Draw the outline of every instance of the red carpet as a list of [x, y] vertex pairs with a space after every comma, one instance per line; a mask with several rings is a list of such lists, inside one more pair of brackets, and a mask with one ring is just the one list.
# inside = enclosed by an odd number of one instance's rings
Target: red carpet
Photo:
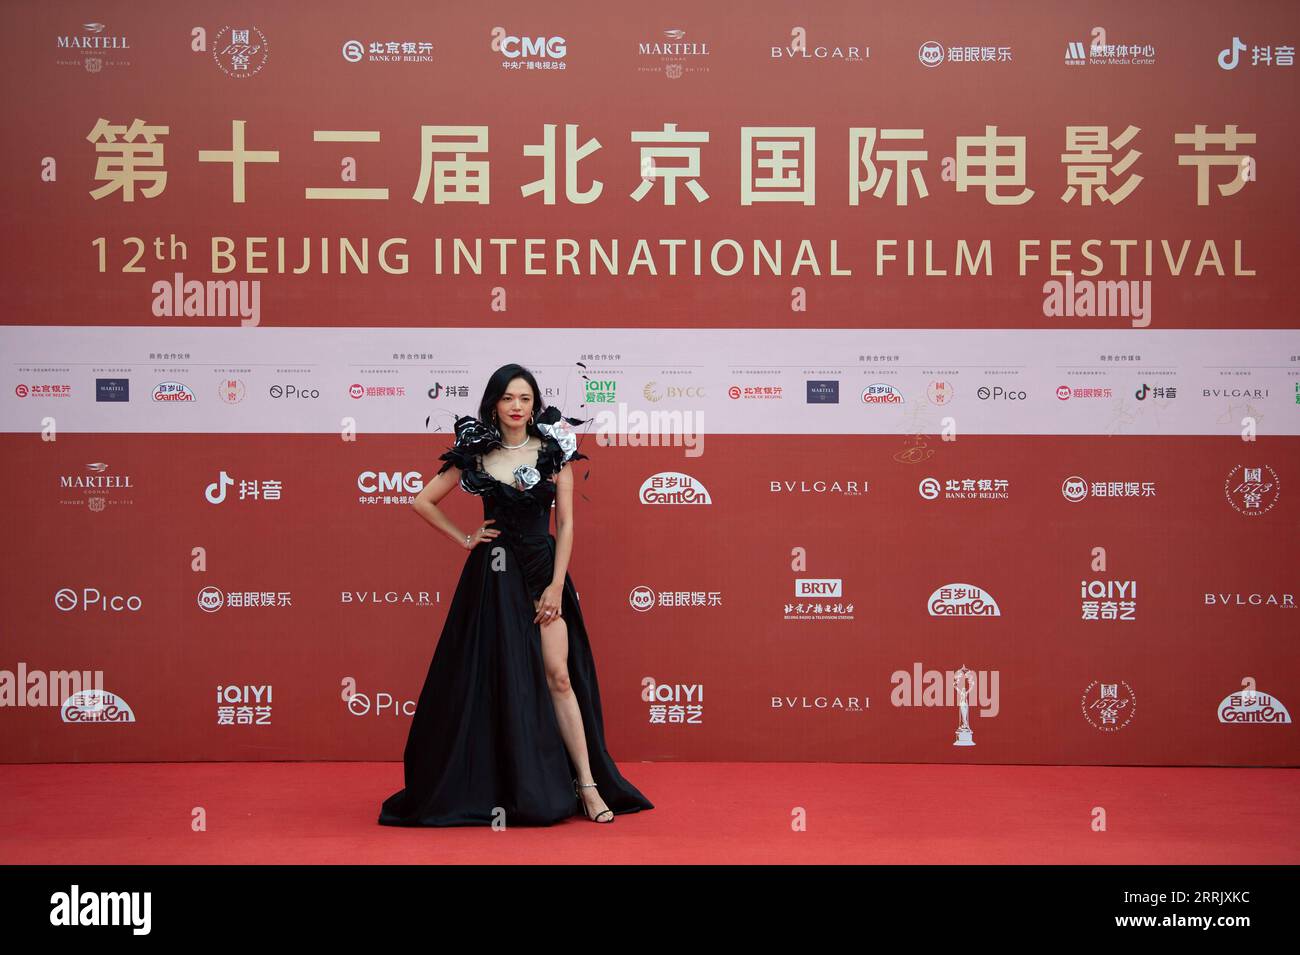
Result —
[[[283, 763], [13, 764], [0, 769], [0, 862], [7, 864], [308, 863], [913, 863], [1272, 864], [1300, 862], [1300, 769], [982, 766], [779, 763], [623, 763], [621, 771], [657, 805], [652, 812], [619, 816], [612, 825], [597, 825], [579, 817], [548, 829], [395, 829], [375, 824], [379, 803], [401, 785], [401, 763]], [[1099, 805], [1107, 812], [1107, 832], [1091, 831], [1092, 811]], [[207, 832], [190, 831], [194, 807], [206, 810]], [[807, 809], [807, 831], [790, 829], [794, 807]]]

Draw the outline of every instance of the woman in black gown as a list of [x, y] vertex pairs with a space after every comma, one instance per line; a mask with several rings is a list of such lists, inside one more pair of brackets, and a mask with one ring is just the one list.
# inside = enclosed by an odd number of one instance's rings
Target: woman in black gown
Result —
[[[469, 551], [412, 721], [404, 753], [404, 788], [384, 801], [378, 823], [397, 826], [550, 825], [579, 813], [596, 822], [613, 822], [616, 815], [655, 807], [620, 774], [606, 748], [596, 671], [575, 588], [566, 571], [573, 544], [571, 460], [583, 459], [570, 424], [582, 424], [552, 406], [543, 409], [535, 376], [517, 363], [498, 368], [487, 384], [477, 415], [456, 418], [456, 439], [436, 477], [418, 495], [413, 508], [432, 525]], [[458, 530], [436, 504], [456, 485], [483, 498], [484, 522], [470, 534]], [[556, 511], [556, 536], [549, 533], [552, 502]]]

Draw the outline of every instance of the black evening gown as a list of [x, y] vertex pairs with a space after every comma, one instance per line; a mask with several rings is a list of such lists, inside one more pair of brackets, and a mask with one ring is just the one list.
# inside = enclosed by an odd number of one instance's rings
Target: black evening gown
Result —
[[[565, 747], [546, 678], [534, 601], [552, 580], [556, 542], [549, 529], [556, 475], [569, 461], [588, 457], [576, 451], [576, 437], [566, 423], [581, 424], [550, 406], [537, 419], [543, 438], [535, 469], [524, 466], [514, 471], [520, 486], [506, 484], [481, 469], [481, 454], [500, 444], [500, 432], [467, 415], [457, 418], [455, 445], [442, 455], [441, 473], [454, 464], [462, 470], [461, 488], [482, 497], [485, 515], [501, 535], [476, 545], [466, 558], [411, 724], [404, 752], [404, 788], [383, 801], [378, 823], [397, 826], [455, 826], [490, 825], [498, 808], [506, 825], [551, 825], [583, 812], [572, 781], [578, 775]], [[568, 672], [582, 717], [593, 780], [606, 804], [618, 815], [654, 808], [650, 801], [620, 774], [606, 747], [595, 665], [574, 585], [566, 573], [561, 611], [568, 633]]]

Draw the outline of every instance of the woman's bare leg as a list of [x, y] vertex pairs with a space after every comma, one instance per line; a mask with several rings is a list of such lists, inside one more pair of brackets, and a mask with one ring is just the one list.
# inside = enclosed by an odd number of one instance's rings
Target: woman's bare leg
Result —
[[[567, 625], [563, 618], [541, 625], [542, 649], [548, 683], [564, 744], [577, 770], [579, 784], [593, 783], [581, 711], [570, 684], [567, 661], [568, 655]], [[595, 788], [580, 788], [579, 792], [592, 818], [608, 807]]]

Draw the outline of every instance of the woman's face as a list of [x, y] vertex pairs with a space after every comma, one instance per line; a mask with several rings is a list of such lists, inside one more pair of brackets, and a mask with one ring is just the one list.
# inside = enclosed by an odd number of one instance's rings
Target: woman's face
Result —
[[534, 399], [532, 389], [524, 378], [514, 378], [508, 384], [504, 393], [496, 405], [498, 420], [515, 426], [524, 426], [534, 413]]

